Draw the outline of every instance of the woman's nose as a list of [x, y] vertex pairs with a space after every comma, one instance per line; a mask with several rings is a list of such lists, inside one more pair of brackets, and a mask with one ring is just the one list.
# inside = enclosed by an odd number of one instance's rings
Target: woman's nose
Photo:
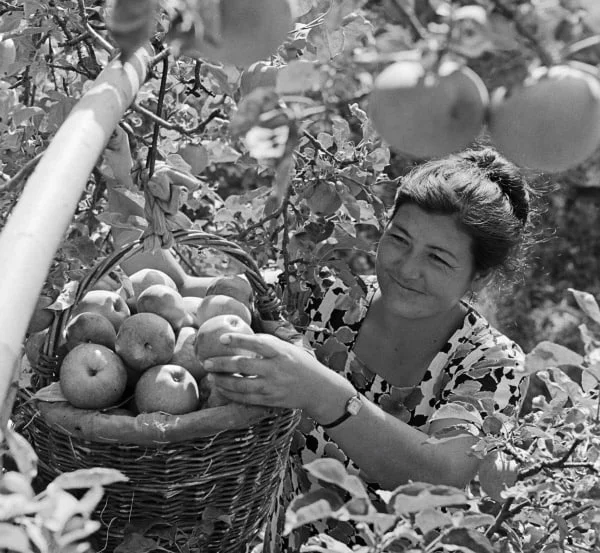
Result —
[[399, 275], [403, 278], [410, 279], [415, 279], [419, 277], [420, 273], [420, 266], [418, 258], [413, 252], [407, 252], [399, 261], [396, 266]]

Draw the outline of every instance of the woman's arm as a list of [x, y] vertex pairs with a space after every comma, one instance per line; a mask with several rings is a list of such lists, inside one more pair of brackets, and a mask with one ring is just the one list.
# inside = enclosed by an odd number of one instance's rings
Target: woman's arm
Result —
[[[343, 414], [346, 401], [357, 392], [346, 378], [325, 366], [304, 350], [267, 335], [247, 336], [229, 333], [220, 339], [228, 346], [255, 351], [261, 358], [237, 356], [215, 358], [205, 363], [205, 369], [210, 372], [221, 392], [231, 400], [244, 403], [297, 408], [302, 409], [318, 423], [330, 423]], [[412, 479], [458, 486], [465, 486], [475, 474], [479, 460], [468, 453], [476, 438], [466, 434], [447, 441], [429, 441], [428, 435], [406, 424], [384, 411], [375, 404], [364, 399], [364, 404], [359, 413], [326, 432], [361, 469], [369, 480], [374, 480], [390, 490]], [[251, 379], [235, 377], [234, 373], [257, 375]], [[440, 420], [432, 430], [439, 430], [442, 424]], [[453, 421], [442, 421], [446, 426]]]

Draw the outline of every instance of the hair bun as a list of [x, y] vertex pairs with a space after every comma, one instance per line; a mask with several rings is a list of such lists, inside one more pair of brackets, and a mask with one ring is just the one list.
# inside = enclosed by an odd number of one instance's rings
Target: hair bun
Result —
[[487, 178], [496, 184], [512, 205], [514, 214], [523, 224], [527, 224], [529, 213], [529, 195], [517, 167], [491, 148], [486, 148], [479, 150], [474, 150], [468, 153], [465, 158], [484, 172]]

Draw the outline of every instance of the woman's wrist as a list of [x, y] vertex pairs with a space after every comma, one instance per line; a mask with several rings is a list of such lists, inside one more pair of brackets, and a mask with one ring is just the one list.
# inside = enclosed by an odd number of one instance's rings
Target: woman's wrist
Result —
[[312, 396], [310, 405], [305, 410], [306, 414], [319, 424], [330, 424], [344, 414], [349, 399], [356, 395], [357, 391], [347, 379], [330, 369], [326, 369], [330, 372], [319, 386], [315, 386], [315, 392]]

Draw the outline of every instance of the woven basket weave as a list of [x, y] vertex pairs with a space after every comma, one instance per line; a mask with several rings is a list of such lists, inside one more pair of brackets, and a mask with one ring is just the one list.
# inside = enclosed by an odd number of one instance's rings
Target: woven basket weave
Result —
[[[130, 478], [128, 482], [110, 485], [95, 515], [103, 526], [95, 537], [95, 549], [111, 552], [133, 527], [141, 533], [150, 526], [161, 537], [160, 545], [176, 552], [183, 545], [194, 545], [196, 551], [220, 553], [237, 553], [256, 536], [273, 505], [288, 457], [290, 443], [300, 415], [297, 410], [267, 408], [234, 404], [201, 410], [184, 415], [144, 414], [134, 417], [77, 409], [65, 403], [25, 402], [20, 418], [24, 423], [21, 432], [26, 435], [38, 454], [40, 484], [45, 485], [61, 473], [83, 468], [102, 467], [118, 469]], [[279, 300], [272, 288], [266, 284], [252, 258], [237, 245], [220, 237], [199, 231], [175, 231], [174, 237], [177, 244], [218, 249], [241, 262], [255, 293], [255, 306], [262, 320], [282, 320]], [[38, 366], [34, 367], [33, 388], [40, 388], [58, 380], [60, 369], [60, 343], [71, 309], [56, 315], [42, 350]], [[127, 245], [102, 261], [81, 282], [75, 298], [75, 305], [94, 283], [125, 259], [142, 250], [143, 244], [138, 241]]]

